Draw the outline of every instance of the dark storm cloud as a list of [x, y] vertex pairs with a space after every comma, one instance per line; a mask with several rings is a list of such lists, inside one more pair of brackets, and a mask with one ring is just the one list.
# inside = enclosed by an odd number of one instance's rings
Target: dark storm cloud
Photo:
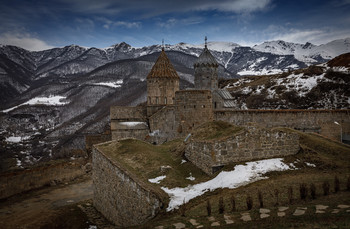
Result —
[[164, 38], [170, 43], [184, 42], [197, 43], [206, 35], [211, 39], [221, 41], [230, 41], [246, 45], [251, 45], [268, 40], [283, 39], [287, 41], [303, 43], [309, 41], [318, 44], [350, 36], [350, 0], [295, 0], [291, 1], [283, 0], [93, 0], [2, 0], [0, 11], [0, 44], [12, 44], [31, 49], [42, 49], [53, 46], [63, 46], [69, 44], [103, 47], [119, 42], [125, 41], [138, 46], [151, 45]]
[[263, 10], [270, 5], [271, 0], [218, 0], [214, 1], [210, 0], [179, 0], [175, 1], [153, 0], [135, 0], [131, 1], [119, 0], [103, 0], [97, 1], [87, 0], [77, 0], [73, 1], [69, 0], [61, 0], [61, 2], [72, 6], [72, 10], [79, 12], [89, 13], [120, 14], [139, 11], [143, 13], [139, 14], [145, 17], [156, 16], [164, 14], [178, 12], [199, 11], [214, 10], [226, 12], [242, 13], [242, 12], [246, 13]]

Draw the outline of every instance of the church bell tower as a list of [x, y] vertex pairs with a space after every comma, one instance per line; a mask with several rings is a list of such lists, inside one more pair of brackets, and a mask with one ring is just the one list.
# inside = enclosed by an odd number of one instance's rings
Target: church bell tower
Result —
[[195, 89], [204, 90], [214, 90], [218, 89], [218, 67], [219, 65], [215, 58], [214, 58], [210, 52], [207, 47], [207, 37], [205, 37], [205, 47], [203, 51], [200, 55], [199, 57], [194, 64], [194, 85]]
[[175, 98], [175, 92], [179, 90], [179, 77], [176, 71], [172, 65], [164, 50], [164, 45], [161, 52], [159, 56], [147, 77], [147, 97], [148, 115], [151, 115], [162, 107], [168, 105], [173, 105]]

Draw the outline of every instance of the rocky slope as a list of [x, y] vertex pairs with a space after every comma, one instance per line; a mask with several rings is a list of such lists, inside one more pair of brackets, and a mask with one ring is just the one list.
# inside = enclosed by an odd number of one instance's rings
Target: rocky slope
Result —
[[280, 74], [267, 76], [253, 76], [232, 80], [221, 81], [221, 86], [227, 88], [236, 99], [236, 108], [239, 109], [350, 109], [350, 52], [339, 56], [326, 63], [315, 66], [311, 66], [305, 69], [296, 70]]

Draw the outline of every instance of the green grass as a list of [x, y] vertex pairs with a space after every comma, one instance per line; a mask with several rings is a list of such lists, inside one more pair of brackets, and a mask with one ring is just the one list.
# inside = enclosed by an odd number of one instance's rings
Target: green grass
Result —
[[316, 164], [318, 170], [327, 170], [336, 171], [337, 169], [341, 170], [350, 171], [350, 148], [349, 146], [326, 138], [320, 135], [313, 133], [305, 133], [291, 129], [287, 128], [277, 128], [284, 131], [297, 133], [300, 137], [299, 141], [302, 148], [302, 152], [294, 156], [285, 158], [289, 161], [293, 160], [298, 159], [302, 162], [307, 161], [307, 162]]
[[[154, 178], [162, 175], [166, 175], [166, 178], [159, 184], [153, 184], [157, 187], [164, 186], [171, 188], [176, 187], [184, 187], [188, 185], [200, 182], [208, 179], [209, 177], [199, 169], [189, 162], [181, 163], [183, 158], [180, 153], [182, 145], [182, 139], [175, 140], [162, 145], [154, 145], [135, 139], [127, 139], [119, 142], [115, 141], [98, 145], [97, 148], [102, 151], [124, 168], [145, 182], [149, 183], [148, 179]], [[161, 166], [170, 166], [171, 168], [161, 173]], [[195, 181], [191, 181], [185, 178], [190, 176], [190, 172], [196, 179]]]

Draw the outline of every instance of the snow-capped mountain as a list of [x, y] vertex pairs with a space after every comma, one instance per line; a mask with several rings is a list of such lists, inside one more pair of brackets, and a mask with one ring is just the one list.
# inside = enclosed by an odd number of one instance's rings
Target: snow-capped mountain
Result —
[[[0, 171], [12, 167], [29, 165], [45, 159], [61, 157], [69, 155], [69, 149], [84, 149], [84, 135], [100, 133], [108, 128], [109, 106], [114, 105], [126, 106], [140, 104], [146, 100], [146, 78], [161, 50], [161, 45], [155, 45], [139, 48], [133, 47], [123, 42], [103, 49], [82, 47], [75, 45], [35, 52], [31, 52], [15, 46], [0, 46], [0, 112], [0, 162], [7, 162], [0, 165]], [[269, 52], [228, 42], [209, 42], [208, 47], [219, 63], [219, 77], [227, 79], [236, 78], [245, 75], [255, 75], [270, 74], [306, 67], [310, 62], [298, 60], [294, 51], [287, 51], [278, 53], [273, 51]], [[195, 45], [183, 43], [172, 45], [165, 45], [165, 49], [170, 60], [180, 76], [180, 88], [193, 87], [193, 64], [203, 49], [204, 45]], [[329, 56], [334, 55], [342, 50], [347, 51], [348, 38], [341, 41], [334, 41], [323, 46], [305, 45], [304, 50], [315, 50], [315, 47], [327, 54], [320, 57], [320, 63], [324, 62]], [[276, 45], [275, 49], [281, 49], [281, 45]], [[296, 50], [298, 45], [294, 44]]]
[[315, 45], [308, 42], [304, 44], [292, 43], [279, 40], [277, 41], [270, 41], [262, 43], [263, 44], [253, 46], [253, 49], [258, 51], [276, 54], [281, 55], [294, 55], [296, 59], [307, 64], [314, 64], [324, 62], [337, 56], [344, 53], [350, 52], [350, 37], [345, 39], [341, 39], [332, 41], [326, 44], [319, 45]]

